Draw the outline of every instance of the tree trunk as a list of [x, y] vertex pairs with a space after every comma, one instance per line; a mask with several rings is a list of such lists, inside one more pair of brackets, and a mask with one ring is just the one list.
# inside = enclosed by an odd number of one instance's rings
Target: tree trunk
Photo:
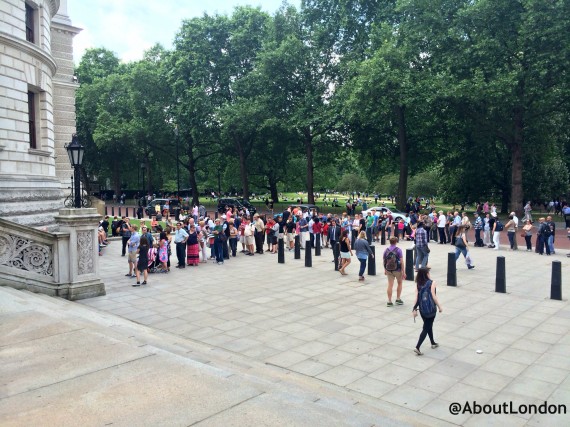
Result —
[[511, 162], [511, 192], [510, 205], [511, 211], [516, 212], [519, 217], [522, 215], [523, 199], [522, 177], [523, 173], [522, 150], [524, 135], [524, 127], [523, 112], [522, 108], [516, 108], [514, 112], [514, 131], [512, 143], [510, 144]]
[[246, 161], [247, 159], [244, 151], [242, 145], [237, 137], [234, 137], [234, 144], [236, 148], [237, 154], [238, 152], [240, 171], [240, 176], [242, 187], [243, 194], [242, 197], [249, 200], [249, 188], [247, 168]]
[[279, 202], [279, 196], [277, 186], [277, 180], [272, 176], [268, 176], [269, 182], [269, 186], [271, 197], [272, 199], [275, 204]]
[[311, 132], [309, 128], [304, 128], [304, 143], [306, 151], [307, 163], [307, 188], [308, 198], [307, 203], [311, 204], [315, 204], [314, 193], [314, 175], [313, 152], [312, 137]]
[[398, 131], [398, 138], [400, 153], [400, 169], [398, 191], [398, 197], [396, 201], [396, 207], [402, 212], [405, 208], [407, 197], [408, 164], [408, 144], [405, 123], [405, 108], [402, 104], [395, 107], [397, 119]]
[[188, 162], [187, 167], [189, 174], [189, 180], [192, 190], [192, 203], [199, 206], [199, 193], [197, 185], [196, 176], [196, 162], [193, 155], [193, 147], [192, 140], [188, 140], [187, 150]]

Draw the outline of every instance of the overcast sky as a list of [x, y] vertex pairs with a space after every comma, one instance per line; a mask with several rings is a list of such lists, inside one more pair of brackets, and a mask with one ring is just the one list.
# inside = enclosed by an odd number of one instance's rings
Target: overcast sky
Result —
[[[281, 6], [283, 0], [92, 0], [68, 0], [68, 13], [73, 25], [84, 30], [74, 38], [74, 59], [77, 64], [87, 48], [104, 47], [116, 53], [120, 59], [126, 62], [141, 59], [144, 51], [158, 42], [167, 48], [172, 48], [172, 42], [184, 19], [200, 16], [205, 12], [209, 14], [231, 14], [235, 6], [242, 5], [260, 6], [263, 10], [272, 14]], [[301, 0], [288, 0], [289, 4], [300, 7]]]

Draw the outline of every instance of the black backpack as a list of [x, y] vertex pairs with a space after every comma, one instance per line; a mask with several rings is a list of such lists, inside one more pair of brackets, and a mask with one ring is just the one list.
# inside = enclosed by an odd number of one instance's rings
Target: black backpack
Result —
[[422, 316], [428, 318], [435, 317], [437, 309], [436, 305], [431, 292], [431, 288], [432, 280], [428, 279], [421, 289], [420, 289], [418, 294], [419, 302], [419, 309]]
[[545, 237], [550, 237], [551, 233], [552, 235], [552, 230], [548, 222], [544, 222], [542, 225], [542, 229], [541, 234]]
[[496, 231], [500, 232], [504, 230], [504, 226], [501, 221], [497, 219], [496, 221], [496, 225], [495, 230]]
[[400, 260], [396, 252], [396, 250], [393, 251], [387, 250], [387, 253], [384, 258], [384, 265], [386, 270], [391, 272], [394, 271], [398, 270], [400, 267]]

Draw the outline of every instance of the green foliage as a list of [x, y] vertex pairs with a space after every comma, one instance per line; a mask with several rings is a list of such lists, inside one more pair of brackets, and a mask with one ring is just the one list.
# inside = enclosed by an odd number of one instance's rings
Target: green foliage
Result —
[[408, 196], [441, 195], [453, 202], [489, 199], [500, 203], [503, 210], [520, 205], [522, 198], [552, 198], [568, 192], [570, 153], [570, 19], [570, 2], [563, 0], [385, 0], [304, 0], [300, 11], [285, 3], [272, 17], [255, 7], [236, 7], [231, 15], [207, 15], [182, 21], [171, 52], [158, 45], [147, 51], [143, 60], [122, 65], [114, 53], [104, 49], [88, 49], [76, 70], [81, 86], [77, 93], [77, 131], [87, 148], [86, 169], [102, 181], [110, 177], [116, 190], [125, 181], [131, 189], [140, 184], [140, 163], [144, 166], [148, 190], [163, 188], [173, 191], [177, 166], [182, 170], [181, 187], [193, 187], [195, 203], [204, 188], [250, 192], [269, 192], [276, 201], [279, 190], [307, 190], [309, 202], [315, 189], [370, 190], [397, 196], [400, 206]]
[[375, 192], [382, 195], [389, 195], [391, 196], [397, 194], [398, 190], [399, 179], [399, 175], [395, 174], [386, 174], [382, 176], [377, 182], [374, 188]]
[[338, 182], [335, 188], [339, 191], [343, 192], [347, 191], [351, 192], [356, 191], [367, 191], [369, 183], [367, 179], [357, 174], [353, 173], [349, 173], [342, 176]]

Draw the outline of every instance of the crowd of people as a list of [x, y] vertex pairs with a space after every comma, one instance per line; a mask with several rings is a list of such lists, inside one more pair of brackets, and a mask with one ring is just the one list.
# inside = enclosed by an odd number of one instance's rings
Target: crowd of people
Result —
[[[339, 272], [344, 276], [355, 250], [360, 263], [359, 280], [363, 281], [367, 257], [371, 256], [370, 243], [379, 241], [382, 233], [388, 241], [404, 239], [414, 242], [416, 253], [415, 270], [428, 267], [430, 243], [455, 245], [456, 259], [463, 255], [469, 270], [475, 268], [469, 245], [499, 250], [502, 236], [506, 232], [509, 250], [518, 250], [517, 236], [524, 237], [527, 252], [533, 250], [532, 241], [535, 236], [534, 250], [541, 255], [555, 254], [555, 238], [556, 224], [550, 215], [534, 223], [528, 210], [522, 222], [512, 211], [504, 224], [498, 217], [494, 205], [483, 204], [470, 220], [466, 212], [445, 212], [432, 208], [430, 214], [422, 214], [412, 209], [402, 217], [394, 217], [390, 211], [371, 210], [351, 215], [345, 213], [338, 215], [320, 213], [316, 210], [304, 211], [299, 207], [291, 207], [276, 215], [263, 218], [258, 214], [250, 216], [247, 210], [239, 212], [229, 206], [219, 217], [193, 209], [187, 216], [181, 215], [178, 221], [168, 217], [164, 228], [153, 218], [148, 226], [145, 220], [141, 221], [140, 230], [125, 217], [119, 219], [115, 217], [110, 225], [108, 215], [99, 224], [99, 238], [100, 252], [108, 243], [107, 237], [110, 227], [113, 235], [122, 236], [122, 255], [134, 258], [136, 253], [140, 254], [141, 237], [146, 237], [143, 241], [148, 247], [147, 261], [141, 262], [131, 260], [128, 276], [134, 277], [140, 269], [135, 268], [135, 264], [153, 272], [168, 272], [170, 268], [170, 254], [176, 254], [176, 268], [184, 268], [213, 260], [219, 265], [236, 256], [240, 245], [242, 254], [249, 256], [266, 252], [276, 254], [278, 238], [283, 238], [285, 250], [294, 251], [295, 236], [299, 236], [302, 251], [309, 245], [314, 248], [317, 239], [323, 248], [332, 248], [339, 242]], [[474, 228], [474, 242], [469, 242], [468, 231]], [[389, 273], [387, 278], [394, 280], [399, 275]], [[392, 304], [391, 291], [388, 296], [388, 304]], [[565, 204], [562, 210], [570, 210]], [[398, 295], [396, 299], [398, 305], [400, 300]]]
[[[137, 278], [134, 287], [147, 285], [148, 273], [169, 273], [171, 265], [172, 246], [176, 257], [176, 268], [196, 267], [211, 260], [219, 265], [236, 256], [240, 245], [242, 254], [251, 256], [277, 252], [279, 238], [283, 239], [284, 249], [293, 252], [297, 235], [301, 251], [320, 245], [324, 248], [337, 248], [338, 271], [342, 275], [348, 275], [346, 270], [355, 254], [359, 263], [358, 280], [363, 282], [368, 258], [376, 256], [370, 244], [386, 237], [389, 242], [382, 255], [382, 264], [387, 280], [387, 307], [404, 304], [401, 297], [403, 281], [406, 277], [403, 252], [397, 243], [402, 239], [413, 241], [415, 252], [416, 291], [412, 315], [415, 320], [418, 313], [424, 322], [414, 353], [419, 356], [423, 355], [421, 348], [424, 338], [429, 337], [433, 350], [440, 345], [434, 340], [433, 325], [437, 312], [443, 310], [436, 293], [436, 285], [430, 278], [429, 265], [430, 243], [455, 245], [455, 261], [463, 254], [468, 269], [475, 268], [469, 246], [485, 247], [495, 250], [500, 248], [501, 234], [506, 232], [509, 250], [518, 250], [517, 236], [524, 237], [527, 251], [533, 251], [532, 240], [535, 235], [535, 251], [541, 255], [555, 253], [555, 223], [550, 215], [538, 218], [538, 223], [533, 222], [531, 210], [525, 205], [525, 218], [521, 221], [513, 211], [503, 225], [494, 206], [479, 205], [471, 220], [466, 213], [437, 211], [432, 205], [430, 214], [422, 214], [411, 208], [404, 218], [394, 217], [390, 211], [383, 212], [374, 210], [352, 215], [345, 213], [338, 215], [318, 213], [316, 209], [304, 212], [300, 207], [291, 207], [279, 214], [263, 218], [257, 213], [251, 216], [247, 210], [239, 212], [228, 206], [220, 216], [192, 210], [177, 221], [168, 219], [164, 228], [154, 219], [148, 226], [144, 220], [139, 225], [131, 224], [128, 217], [115, 218], [110, 225], [108, 215], [100, 222], [98, 235], [100, 251], [109, 244], [107, 237], [111, 226], [112, 235], [121, 235], [122, 256], [127, 256], [128, 270], [127, 277]], [[568, 235], [570, 239], [570, 207], [563, 205], [560, 210], [566, 215]], [[474, 242], [470, 242], [467, 233], [474, 228]], [[396, 287], [395, 299], [393, 293], [395, 283]]]

